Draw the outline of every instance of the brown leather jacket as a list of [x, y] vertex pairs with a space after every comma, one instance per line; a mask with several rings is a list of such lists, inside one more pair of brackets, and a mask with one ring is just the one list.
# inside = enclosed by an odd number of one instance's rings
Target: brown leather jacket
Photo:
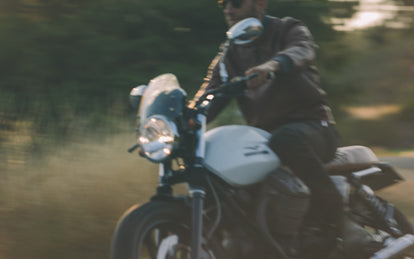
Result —
[[[292, 18], [286, 18], [280, 19], [275, 17], [265, 16], [263, 21], [264, 31], [262, 35], [252, 43], [241, 45], [232, 45], [229, 50], [225, 62], [230, 79], [236, 76], [242, 76], [247, 69], [261, 64], [278, 56], [288, 57], [289, 65], [289, 71], [279, 73], [276, 77], [253, 92], [250, 91], [238, 98], [238, 105], [248, 125], [272, 131], [281, 125], [288, 123], [309, 120], [325, 120], [334, 123], [330, 110], [325, 101], [325, 93], [319, 86], [319, 73], [313, 64], [316, 46], [309, 31], [302, 23]], [[213, 61], [209, 68], [209, 72], [204, 83], [196, 95], [196, 101], [206, 90], [217, 87], [222, 83], [219, 71], [218, 63], [221, 53], [219, 53]], [[208, 121], [211, 121], [229, 102], [222, 100], [214, 102], [209, 111]]]

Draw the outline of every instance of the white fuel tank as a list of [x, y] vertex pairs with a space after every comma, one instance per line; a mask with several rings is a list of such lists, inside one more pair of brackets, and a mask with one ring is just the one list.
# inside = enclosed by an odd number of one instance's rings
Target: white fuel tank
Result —
[[260, 182], [273, 170], [280, 166], [279, 157], [269, 148], [267, 144], [271, 134], [263, 130], [249, 126], [235, 125], [230, 126], [224, 126], [213, 129], [205, 133], [205, 140], [206, 140], [204, 165], [215, 174], [232, 186], [245, 186]]

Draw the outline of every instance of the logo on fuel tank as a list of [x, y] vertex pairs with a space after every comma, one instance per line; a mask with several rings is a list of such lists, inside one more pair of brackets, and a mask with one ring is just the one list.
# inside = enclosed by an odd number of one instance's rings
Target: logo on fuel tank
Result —
[[250, 156], [257, 155], [268, 154], [270, 153], [269, 148], [265, 145], [251, 145], [253, 146], [248, 146], [244, 147], [244, 156]]

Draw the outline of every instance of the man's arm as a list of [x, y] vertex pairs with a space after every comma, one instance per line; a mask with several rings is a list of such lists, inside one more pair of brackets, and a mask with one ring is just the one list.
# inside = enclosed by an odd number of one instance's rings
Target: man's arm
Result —
[[218, 64], [221, 57], [221, 53], [219, 53], [213, 60], [209, 66], [208, 69], [206, 77], [204, 79], [202, 84], [194, 97], [190, 102], [190, 107], [193, 107], [198, 100], [199, 100], [201, 96], [203, 96], [205, 92], [221, 84], [221, 81], [219, 77], [219, 66]]
[[316, 46], [314, 42], [311, 34], [305, 26], [301, 25], [296, 25], [289, 30], [285, 36], [281, 40], [284, 44], [284, 49], [278, 53], [268, 61], [258, 66], [249, 69], [244, 73], [247, 75], [254, 73], [258, 73], [258, 77], [252, 80], [248, 83], [248, 87], [253, 90], [261, 86], [268, 80], [272, 78], [268, 76], [279, 73], [287, 73], [293, 70], [299, 70], [305, 67], [313, 61], [315, 57], [315, 50]]
[[284, 39], [280, 39], [284, 42], [284, 49], [277, 53], [276, 57], [273, 58], [276, 60], [288, 59], [292, 62], [290, 70], [294, 70], [301, 69], [307, 66], [312, 63], [315, 58], [315, 50], [317, 47], [310, 32], [306, 26], [302, 25], [297, 25], [290, 29], [286, 35]]
[[[200, 98], [202, 96], [209, 90], [219, 87], [222, 83], [219, 70], [219, 62], [223, 53], [220, 51], [210, 64], [207, 74], [200, 88], [194, 97], [190, 102], [189, 107], [193, 107]], [[211, 122], [227, 105], [229, 102], [229, 100], [214, 100], [210, 106], [207, 118], [207, 122]]]

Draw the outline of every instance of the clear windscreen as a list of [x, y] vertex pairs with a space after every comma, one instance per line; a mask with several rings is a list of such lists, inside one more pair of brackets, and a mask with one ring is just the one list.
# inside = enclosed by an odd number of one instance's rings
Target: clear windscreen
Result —
[[151, 80], [143, 96], [139, 110], [140, 124], [144, 125], [148, 118], [154, 115], [160, 115], [164, 116], [172, 121], [181, 114], [183, 109], [184, 103], [186, 96], [186, 92], [181, 88], [175, 75], [171, 74], [163, 74]]

